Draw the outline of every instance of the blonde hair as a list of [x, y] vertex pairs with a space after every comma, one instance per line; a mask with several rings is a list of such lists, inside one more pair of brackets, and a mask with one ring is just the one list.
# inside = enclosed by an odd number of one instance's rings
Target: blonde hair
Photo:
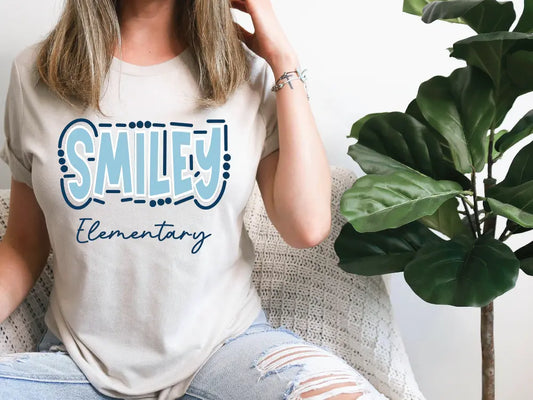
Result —
[[[120, 28], [118, 15], [121, 0], [66, 0], [65, 6], [57, 24], [41, 42], [36, 62], [36, 66], [40, 79], [57, 95], [72, 106], [93, 107], [101, 113], [100, 104], [101, 88], [112, 62], [115, 48], [121, 46]], [[199, 107], [210, 107], [223, 104], [234, 90], [244, 81], [249, 78], [250, 69], [245, 50], [241, 42], [240, 32], [235, 28], [230, 9], [230, 0], [178, 0], [175, 7], [176, 13], [175, 17], [180, 36], [190, 47], [199, 73], [198, 82], [202, 97], [198, 101]]]

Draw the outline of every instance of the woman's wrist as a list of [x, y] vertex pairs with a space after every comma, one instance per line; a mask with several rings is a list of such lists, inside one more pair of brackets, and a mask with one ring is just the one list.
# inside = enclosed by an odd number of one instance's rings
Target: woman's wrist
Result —
[[286, 50], [280, 51], [273, 55], [269, 57], [268, 62], [274, 74], [276, 79], [282, 74], [287, 71], [292, 70], [299, 66], [299, 60], [297, 54], [293, 50], [290, 49]]

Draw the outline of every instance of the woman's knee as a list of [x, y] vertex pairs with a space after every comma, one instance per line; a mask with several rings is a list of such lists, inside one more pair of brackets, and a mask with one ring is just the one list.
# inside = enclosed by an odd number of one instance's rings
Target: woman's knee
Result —
[[302, 340], [301, 342], [292, 342], [274, 345], [261, 354], [254, 362], [254, 366], [261, 374], [260, 379], [289, 368], [300, 368], [300, 370], [289, 383], [284, 394], [284, 400], [297, 400], [309, 398], [316, 400], [330, 399], [345, 400], [365, 399], [372, 400], [386, 400], [386, 397], [381, 394], [359, 373], [341, 358], [330, 351], [308, 342]]

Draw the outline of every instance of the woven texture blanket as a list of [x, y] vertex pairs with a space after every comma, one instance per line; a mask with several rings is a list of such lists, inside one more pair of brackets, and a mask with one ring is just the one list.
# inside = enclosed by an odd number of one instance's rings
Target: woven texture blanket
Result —
[[[339, 260], [334, 250], [334, 242], [346, 220], [339, 210], [340, 197], [353, 183], [357, 177], [354, 172], [343, 167], [331, 166], [332, 180], [332, 228], [329, 237], [318, 245], [307, 249], [293, 248], [286, 244], [268, 218], [257, 183], [249, 200], [245, 214], [245, 226], [254, 244], [256, 256], [253, 273], [253, 279], [270, 322], [275, 327], [284, 326], [292, 330], [306, 340], [327, 348], [340, 356], [363, 375], [381, 392], [392, 400], [425, 400], [416, 383], [403, 342], [394, 318], [390, 301], [383, 279], [379, 276], [371, 277], [360, 276], [344, 272], [337, 264]], [[43, 319], [53, 281], [52, 254], [38, 280], [24, 301], [0, 326], [0, 355], [14, 352], [35, 351], [37, 343], [46, 328]], [[9, 209], [9, 190], [0, 190], [0, 237], [4, 235]]]

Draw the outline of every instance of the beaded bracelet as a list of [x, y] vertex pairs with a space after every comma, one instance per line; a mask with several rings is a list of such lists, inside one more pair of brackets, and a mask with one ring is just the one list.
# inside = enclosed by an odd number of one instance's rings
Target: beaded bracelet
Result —
[[[302, 70], [299, 68], [297, 68], [293, 71], [287, 71], [282, 74], [276, 81], [271, 90], [275, 92], [280, 91], [287, 83], [292, 90], [294, 88], [290, 82], [294, 80], [300, 80], [303, 82], [306, 92], [308, 101], [310, 97], [309, 97], [307, 85], [307, 77], [305, 74], [307, 71], [307, 69]], [[296, 77], [293, 76], [296, 75]]]

